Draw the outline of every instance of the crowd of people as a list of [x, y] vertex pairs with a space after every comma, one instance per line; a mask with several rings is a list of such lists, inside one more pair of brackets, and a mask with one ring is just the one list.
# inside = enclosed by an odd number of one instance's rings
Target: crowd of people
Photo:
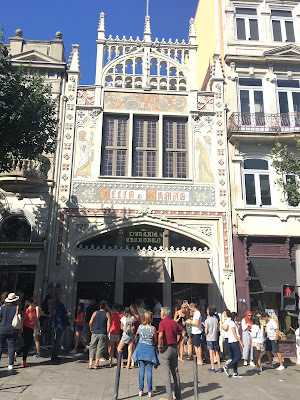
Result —
[[[168, 400], [172, 400], [171, 375], [174, 379], [175, 398], [179, 400], [181, 396], [178, 361], [183, 363], [195, 354], [198, 365], [210, 364], [209, 369], [210, 373], [223, 372], [229, 377], [232, 369], [232, 377], [239, 377], [238, 366], [242, 358], [244, 366], [252, 366], [256, 372], [263, 372], [261, 357], [265, 351], [268, 361], [265, 368], [273, 368], [273, 354], [277, 355], [279, 362], [278, 371], [284, 370], [283, 359], [279, 349], [279, 329], [276, 321], [264, 312], [256, 315], [248, 310], [240, 322], [237, 314], [226, 309], [220, 318], [215, 306], [210, 306], [206, 310], [195, 302], [184, 301], [174, 311], [172, 319], [170, 308], [162, 306], [159, 300], [155, 298], [152, 313], [145, 305], [144, 300], [138, 299], [127, 308], [114, 303], [110, 308], [105, 300], [101, 300], [99, 307], [95, 298], [86, 308], [82, 302], [78, 304], [74, 326], [74, 348], [68, 353], [77, 354], [80, 343], [89, 355], [88, 369], [101, 369], [105, 365], [100, 362], [108, 360], [107, 367], [113, 367], [114, 359], [127, 348], [127, 360], [126, 367], [122, 357], [121, 367], [129, 369], [139, 366], [139, 397], [144, 395], [144, 377], [146, 372], [149, 398], [153, 396], [152, 369], [161, 366], [167, 392]], [[66, 328], [70, 323], [71, 312], [65, 308], [66, 296], [60, 293], [53, 307], [49, 306], [53, 298], [48, 294], [40, 307], [36, 298], [32, 297], [22, 305], [18, 296], [14, 293], [3, 293], [1, 297], [0, 320], [0, 359], [7, 341], [9, 361], [8, 369], [12, 370], [17, 357], [22, 355], [21, 367], [28, 368], [27, 357], [30, 350], [35, 344], [36, 350], [34, 357], [40, 357], [40, 348], [49, 349], [52, 335], [51, 363], [59, 364], [61, 360], [58, 355], [61, 349], [63, 336]], [[297, 363], [300, 364], [300, 328], [295, 331], [297, 350]], [[21, 314], [23, 322], [18, 330], [14, 325], [14, 316]], [[19, 333], [23, 338], [23, 344], [16, 351], [16, 340]], [[226, 361], [225, 366], [220, 364]]]

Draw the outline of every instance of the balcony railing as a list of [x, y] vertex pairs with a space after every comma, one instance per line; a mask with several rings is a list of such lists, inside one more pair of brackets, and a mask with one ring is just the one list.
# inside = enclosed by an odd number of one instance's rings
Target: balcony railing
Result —
[[237, 132], [252, 132], [257, 133], [261, 132], [270, 133], [293, 132], [300, 131], [300, 112], [290, 113], [275, 114], [255, 113], [244, 113], [239, 112], [230, 114], [229, 120], [228, 129], [230, 133]]
[[50, 166], [50, 161], [46, 158], [39, 160], [17, 159], [12, 158], [11, 163], [11, 170], [9, 171], [0, 172], [0, 187], [5, 190], [15, 192], [15, 191], [20, 192], [24, 191], [28, 189], [43, 185], [46, 183], [49, 172]]

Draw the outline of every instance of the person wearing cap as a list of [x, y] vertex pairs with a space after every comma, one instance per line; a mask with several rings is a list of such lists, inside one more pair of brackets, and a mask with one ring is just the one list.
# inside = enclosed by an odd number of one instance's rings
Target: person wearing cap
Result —
[[7, 339], [8, 345], [8, 352], [9, 362], [8, 369], [13, 370], [15, 347], [15, 345], [18, 332], [12, 325], [13, 318], [18, 311], [18, 307], [16, 303], [19, 298], [15, 293], [10, 293], [5, 299], [4, 305], [0, 309], [0, 360], [2, 355], [2, 353]]

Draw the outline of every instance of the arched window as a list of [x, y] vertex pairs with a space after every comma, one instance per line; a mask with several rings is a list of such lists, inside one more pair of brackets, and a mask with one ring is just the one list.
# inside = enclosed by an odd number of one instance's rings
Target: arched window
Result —
[[253, 159], [244, 159], [243, 166], [244, 194], [244, 196], [246, 205], [261, 206], [268, 206], [272, 205], [271, 198], [270, 179], [269, 162], [263, 159]]
[[30, 241], [31, 231], [31, 226], [25, 218], [21, 216], [13, 216], [6, 219], [2, 224], [0, 230], [0, 242], [26, 242]]

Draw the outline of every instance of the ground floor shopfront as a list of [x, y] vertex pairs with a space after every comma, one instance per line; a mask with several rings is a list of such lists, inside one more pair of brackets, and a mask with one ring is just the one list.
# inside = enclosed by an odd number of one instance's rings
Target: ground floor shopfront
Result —
[[[138, 298], [143, 298], [149, 307], [153, 306], [153, 297], [158, 298], [163, 305], [174, 307], [177, 302], [185, 300], [200, 302], [203, 307], [214, 303], [220, 313], [226, 307], [235, 310], [236, 304], [234, 272], [225, 261], [229, 261], [228, 234], [224, 221], [226, 214], [208, 213], [207, 218], [180, 218], [179, 212], [176, 219], [167, 218], [163, 216], [135, 215], [129, 218], [120, 217], [114, 213], [109, 219], [106, 215], [95, 218], [72, 218], [68, 218], [68, 232], [61, 235], [64, 241], [61, 247], [61, 258], [58, 265], [52, 268], [49, 285], [58, 288], [65, 288], [68, 294], [67, 305], [74, 310], [79, 299], [90, 299], [94, 297], [100, 300], [104, 298], [110, 303], [129, 305]], [[226, 236], [224, 241], [224, 231]]]
[[283, 284], [292, 285], [296, 285], [295, 258], [295, 252], [300, 241], [299, 237], [262, 236], [256, 235], [248, 236], [242, 235], [233, 237], [233, 245], [236, 279], [238, 307], [240, 317], [244, 316], [245, 312], [250, 309], [256, 313], [266, 311], [279, 321], [279, 329], [282, 333], [280, 346], [286, 355], [294, 355], [295, 351], [295, 346], [294, 333], [290, 328], [298, 328], [297, 318], [291, 317], [288, 313], [284, 311], [282, 305], [281, 292]]
[[40, 298], [42, 295], [42, 290], [44, 274], [45, 255], [44, 248], [44, 243], [38, 242], [2, 242], [0, 245], [0, 292], [15, 292], [20, 296], [23, 302], [34, 294]]

